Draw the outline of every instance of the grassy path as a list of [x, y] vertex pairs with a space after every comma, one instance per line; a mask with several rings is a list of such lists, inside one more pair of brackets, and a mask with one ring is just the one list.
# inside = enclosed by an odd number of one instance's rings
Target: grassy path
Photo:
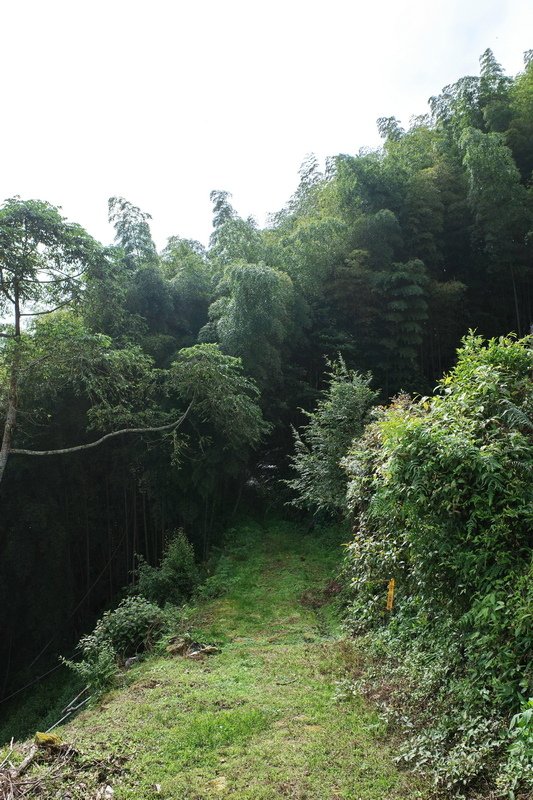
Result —
[[[81, 751], [87, 765], [86, 778], [64, 775], [69, 794], [59, 793], [57, 783], [50, 797], [93, 798], [95, 786], [110, 783], [116, 800], [162, 798], [180, 800], [225, 797], [253, 800], [292, 798], [299, 800], [388, 800], [420, 797], [410, 776], [396, 770], [377, 718], [360, 700], [339, 698], [337, 681], [342, 678], [349, 646], [341, 640], [332, 603], [313, 609], [313, 594], [319, 595], [333, 575], [339, 555], [338, 542], [304, 534], [297, 526], [278, 522], [267, 525], [251, 524], [240, 528], [213, 581], [226, 586], [226, 593], [190, 612], [187, 625], [199, 641], [221, 643], [221, 653], [198, 662], [178, 657], [151, 658], [125, 674], [127, 685], [106, 696], [100, 706], [87, 710], [59, 733]], [[311, 603], [300, 602], [303, 594]]]

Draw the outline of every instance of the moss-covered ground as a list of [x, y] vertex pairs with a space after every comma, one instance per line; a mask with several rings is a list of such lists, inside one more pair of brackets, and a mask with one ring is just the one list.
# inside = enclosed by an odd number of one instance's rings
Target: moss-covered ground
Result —
[[42, 797], [75, 799], [101, 797], [109, 784], [116, 800], [162, 798], [181, 800], [222, 797], [250, 800], [285, 798], [316, 800], [406, 800], [428, 796], [409, 774], [399, 771], [377, 715], [358, 698], [344, 699], [338, 683], [352, 667], [351, 645], [342, 638], [337, 619], [333, 579], [341, 557], [338, 529], [306, 533], [298, 524], [275, 521], [242, 524], [233, 534], [214, 577], [208, 582], [203, 599], [186, 611], [182, 624], [199, 642], [219, 643], [221, 652], [198, 661], [169, 655], [153, 656], [123, 674], [122, 685], [57, 732], [81, 754], [42, 787]]

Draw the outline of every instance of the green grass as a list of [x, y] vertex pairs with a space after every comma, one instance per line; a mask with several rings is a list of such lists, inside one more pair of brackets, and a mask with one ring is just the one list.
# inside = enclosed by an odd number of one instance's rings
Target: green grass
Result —
[[[4, 705], [0, 705], [0, 751], [2, 744], [8, 743], [12, 737], [18, 740], [32, 735], [36, 729], [45, 730], [56, 722], [61, 716], [61, 711], [76, 695], [83, 686], [77, 677], [66, 667], [61, 666], [52, 674], [29, 688], [19, 693]], [[24, 685], [25, 681], [23, 675], [19, 679], [20, 684]], [[31, 676], [27, 676], [27, 683], [31, 683]], [[50, 668], [49, 662], [44, 669]]]
[[204, 601], [188, 611], [185, 625], [199, 641], [221, 643], [221, 652], [202, 661], [168, 657], [150, 658], [124, 675], [124, 684], [58, 732], [81, 752], [79, 760], [63, 770], [61, 779], [52, 780], [42, 797], [62, 797], [66, 787], [72, 800], [94, 796], [98, 785], [111, 784], [116, 800], [161, 798], [187, 800], [225, 796], [242, 800], [293, 798], [299, 800], [405, 800], [426, 796], [416, 787], [412, 777], [398, 770], [377, 715], [359, 699], [337, 700], [336, 683], [351, 668], [352, 645], [341, 638], [334, 602], [314, 609], [301, 602], [302, 594], [320, 593], [334, 575], [341, 555], [338, 529], [329, 529], [308, 536], [296, 525], [273, 520], [267, 524], [247, 523], [236, 531], [205, 594], [227, 590], [224, 594]]

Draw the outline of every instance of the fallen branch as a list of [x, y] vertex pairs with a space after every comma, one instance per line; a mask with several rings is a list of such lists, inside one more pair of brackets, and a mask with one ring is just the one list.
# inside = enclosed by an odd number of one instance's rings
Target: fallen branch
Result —
[[[8, 759], [11, 754], [13, 741], [10, 746], [10, 751], [7, 757], [0, 766], [0, 800], [12, 800], [16, 798], [40, 796], [46, 781], [59, 775], [69, 761], [78, 754], [74, 748], [67, 744], [62, 743], [58, 746], [48, 747], [36, 741], [31, 746], [26, 756], [18, 766], [14, 766]], [[40, 770], [34, 774], [25, 775], [34, 762], [38, 753], [41, 749], [48, 750], [48, 754], [53, 754], [53, 764], [46, 770]], [[10, 769], [2, 769], [7, 760]], [[44, 734], [39, 734], [42, 739]]]
[[57, 727], [73, 713], [87, 703], [92, 699], [92, 695], [87, 698], [74, 706], [70, 706], [68, 709], [58, 721], [48, 729], [47, 729], [46, 733], [49, 733]]
[[0, 764], [0, 770], [2, 769], [9, 760], [10, 757], [14, 750], [13, 743], [14, 745], [14, 738], [12, 738], [9, 745], [9, 750], [3, 761]]
[[88, 691], [89, 687], [85, 686], [78, 694], [75, 698], [68, 703], [63, 709], [61, 713], [66, 713], [73, 705], [77, 701], [81, 698], [83, 694]]
[[30, 749], [27, 756], [23, 760], [18, 767], [13, 768], [9, 772], [9, 776], [11, 780], [15, 780], [21, 776], [29, 767], [32, 763], [35, 758], [38, 748], [37, 744], [33, 744]]

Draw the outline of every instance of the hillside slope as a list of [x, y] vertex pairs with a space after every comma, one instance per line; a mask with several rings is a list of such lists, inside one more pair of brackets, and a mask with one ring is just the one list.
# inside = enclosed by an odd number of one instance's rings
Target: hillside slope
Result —
[[38, 796], [48, 798], [169, 798], [187, 800], [224, 796], [248, 800], [291, 798], [314, 800], [360, 800], [403, 799], [427, 796], [415, 787], [412, 777], [398, 771], [376, 715], [359, 699], [342, 695], [342, 678], [353, 665], [352, 646], [342, 639], [336, 617], [332, 579], [341, 553], [337, 530], [308, 535], [297, 525], [278, 521], [266, 524], [250, 523], [236, 530], [214, 577], [207, 584], [206, 594], [219, 594], [185, 613], [182, 625], [199, 642], [218, 642], [220, 653], [198, 660], [177, 656], [152, 657], [123, 674], [123, 685], [57, 732], [80, 752], [53, 777], [45, 777], [50, 766], [36, 766], [44, 778]]

